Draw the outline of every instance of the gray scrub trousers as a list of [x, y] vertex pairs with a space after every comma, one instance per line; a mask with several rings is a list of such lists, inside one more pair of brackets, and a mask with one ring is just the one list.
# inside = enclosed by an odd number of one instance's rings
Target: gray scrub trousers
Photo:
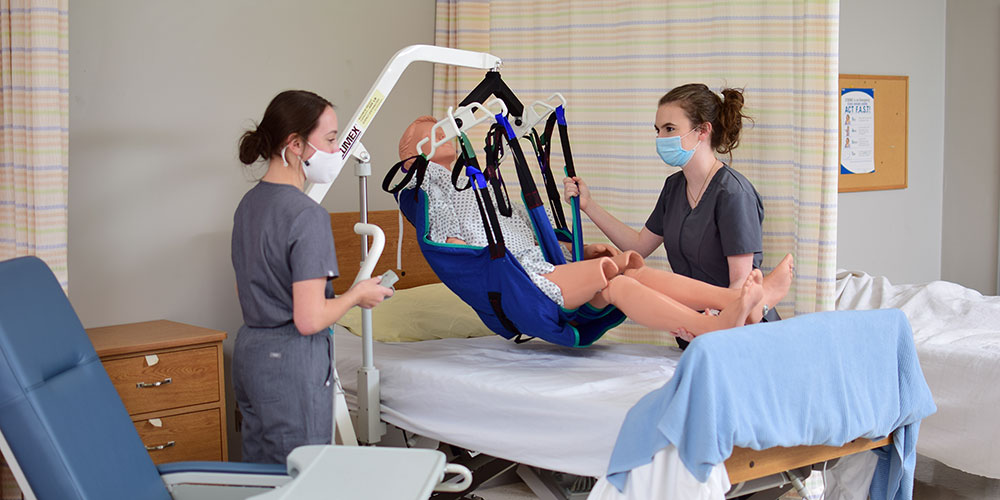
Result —
[[[728, 256], [753, 253], [753, 268], [759, 268], [762, 261], [762, 225], [764, 218], [764, 209], [761, 197], [750, 182], [739, 172], [724, 164], [711, 179], [697, 206], [693, 210], [686, 199], [687, 182], [683, 172], [677, 172], [666, 179], [655, 207], [644, 225], [648, 230], [663, 237], [667, 256], [673, 272], [720, 287], [730, 287]], [[765, 317], [765, 321], [780, 320], [773, 307]]]
[[[237, 335], [233, 357], [232, 374], [237, 405], [242, 415], [242, 461], [261, 463], [284, 463], [288, 453], [298, 445], [331, 443], [332, 397], [329, 335], [325, 332], [301, 336], [293, 322], [292, 283], [315, 278], [331, 279], [339, 275], [328, 212], [294, 186], [261, 181], [245, 195], [235, 213], [232, 240], [232, 258], [244, 322]], [[332, 287], [328, 280], [326, 297], [333, 298]]]

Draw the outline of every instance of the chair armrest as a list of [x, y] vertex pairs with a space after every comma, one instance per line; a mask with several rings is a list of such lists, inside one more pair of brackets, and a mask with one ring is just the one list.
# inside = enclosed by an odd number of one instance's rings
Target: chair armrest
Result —
[[286, 466], [279, 464], [265, 464], [234, 462], [202, 461], [186, 461], [184, 462], [176, 462], [158, 465], [157, 468], [161, 475], [189, 472], [266, 475], [287, 476]]
[[272, 464], [257, 464], [233, 462], [176, 462], [158, 466], [161, 478], [174, 500], [200, 499], [211, 498], [216, 495], [223, 495], [227, 498], [232, 498], [232, 492], [223, 493], [223, 489], [228, 490], [239, 488], [239, 497], [246, 498], [269, 491], [286, 483], [291, 479], [284, 465]]

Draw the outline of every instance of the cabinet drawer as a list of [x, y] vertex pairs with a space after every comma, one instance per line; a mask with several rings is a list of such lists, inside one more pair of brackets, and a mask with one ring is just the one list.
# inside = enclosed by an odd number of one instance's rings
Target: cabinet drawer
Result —
[[151, 457], [156, 464], [179, 461], [218, 461], [223, 460], [220, 428], [221, 424], [219, 409], [205, 410], [164, 417], [158, 419], [162, 425], [157, 427], [148, 420], [133, 421], [142, 441], [149, 451]]
[[119, 394], [129, 414], [135, 414], [219, 401], [220, 391], [218, 350], [216, 346], [210, 346], [157, 354], [158, 362], [149, 367], [145, 355], [103, 361], [106, 371]]

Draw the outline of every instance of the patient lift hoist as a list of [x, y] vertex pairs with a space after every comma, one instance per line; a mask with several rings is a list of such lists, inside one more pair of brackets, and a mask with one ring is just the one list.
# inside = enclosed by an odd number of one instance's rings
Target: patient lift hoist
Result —
[[[362, 266], [354, 283], [369, 278], [384, 247], [385, 238], [381, 228], [367, 223], [368, 202], [367, 179], [371, 174], [370, 155], [361, 142], [362, 137], [402, 73], [411, 62], [421, 61], [490, 70], [482, 83], [470, 94], [456, 111], [449, 108], [450, 127], [443, 127], [442, 123], [435, 125], [435, 130], [442, 130], [445, 135], [444, 139], [431, 142], [431, 151], [475, 125], [494, 117], [490, 109], [500, 109], [500, 114], [511, 116], [510, 133], [517, 137], [527, 136], [536, 126], [558, 108], [551, 104], [558, 100], [560, 108], [565, 102], [561, 95], [555, 94], [546, 102], [538, 101], [525, 108], [499, 77], [500, 58], [487, 54], [427, 45], [415, 45], [400, 50], [390, 61], [338, 137], [341, 164], [336, 168], [334, 179], [330, 183], [310, 185], [305, 192], [316, 201], [320, 203], [349, 158], [354, 156], [358, 161], [354, 170], [359, 180], [359, 202], [360, 222], [353, 228], [361, 237]], [[371, 328], [371, 310], [362, 309], [362, 365], [358, 372], [358, 407], [356, 423], [353, 427], [335, 368], [334, 433], [344, 443], [377, 443], [385, 432], [385, 425], [380, 419], [379, 373], [373, 362], [373, 344]], [[484, 106], [481, 102], [492, 95], [497, 96]], [[368, 236], [372, 236], [372, 246], [368, 247]]]
[[[305, 192], [317, 203], [321, 202], [349, 158], [356, 158], [355, 174], [358, 178], [360, 221], [353, 228], [361, 237], [361, 268], [354, 283], [369, 279], [384, 248], [385, 236], [380, 227], [368, 223], [367, 179], [371, 174], [370, 154], [362, 144], [361, 139], [405, 69], [413, 62], [426, 62], [488, 70], [485, 78], [456, 109], [448, 107], [447, 118], [434, 125], [430, 137], [418, 143], [416, 154], [439, 129], [445, 133], [442, 139], [430, 141], [431, 151], [423, 158], [431, 158], [438, 147], [455, 138], [463, 139], [463, 150], [467, 143], [464, 132], [491, 118], [506, 123], [508, 139], [530, 138], [544, 175], [552, 175], [547, 169], [549, 161], [549, 139], [553, 120], [549, 120], [547, 132], [541, 138], [533, 128], [553, 114], [558, 115], [558, 122], [564, 127], [563, 107], [567, 101], [559, 94], [554, 94], [544, 101], [536, 101], [526, 108], [500, 78], [501, 59], [490, 54], [426, 45], [413, 45], [400, 50], [393, 56], [337, 139], [340, 152], [340, 162], [330, 183], [310, 185]], [[333, 439], [345, 444], [377, 444], [387, 430], [380, 418], [380, 378], [373, 359], [372, 314], [371, 309], [362, 309], [362, 363], [357, 374], [357, 417], [352, 425], [343, 390], [334, 365]], [[517, 472], [541, 499], [583, 498], [573, 490], [578, 480], [560, 480], [558, 475], [542, 477], [532, 468], [520, 465]], [[794, 486], [801, 488], [800, 479], [809, 475], [808, 467], [734, 485], [727, 497], [777, 487], [783, 492]], [[473, 480], [468, 469], [461, 465], [448, 464], [443, 471], [457, 476], [434, 487], [436, 498], [460, 498], [464, 490], [478, 486], [484, 479]], [[488, 479], [517, 465], [508, 461], [470, 453], [468, 464], [480, 464]], [[583, 257], [579, 217], [575, 217], [572, 225], [574, 261]], [[567, 135], [563, 129], [560, 135], [569, 175], [573, 175]], [[560, 204], [554, 202], [551, 215], [560, 228], [567, 228]], [[545, 178], [547, 194], [553, 201], [553, 179]], [[574, 213], [580, 212], [575, 198], [571, 203]], [[500, 192], [495, 190], [497, 200], [501, 198]], [[368, 246], [369, 235], [373, 245]]]

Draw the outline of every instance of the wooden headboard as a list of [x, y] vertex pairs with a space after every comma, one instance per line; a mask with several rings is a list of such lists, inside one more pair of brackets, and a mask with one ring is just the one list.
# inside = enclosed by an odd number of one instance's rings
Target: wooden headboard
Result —
[[[440, 282], [420, 251], [414, 227], [404, 217], [404, 238], [402, 252], [403, 272], [396, 268], [396, 255], [399, 227], [397, 210], [385, 210], [381, 211], [369, 211], [368, 222], [380, 226], [386, 235], [385, 249], [373, 272], [373, 276], [377, 276], [392, 268], [400, 277], [394, 288], [402, 289]], [[330, 214], [332, 228], [341, 276], [333, 281], [334, 290], [338, 295], [349, 289], [360, 267], [361, 237], [354, 232], [353, 225], [361, 220], [358, 212], [340, 212]]]

